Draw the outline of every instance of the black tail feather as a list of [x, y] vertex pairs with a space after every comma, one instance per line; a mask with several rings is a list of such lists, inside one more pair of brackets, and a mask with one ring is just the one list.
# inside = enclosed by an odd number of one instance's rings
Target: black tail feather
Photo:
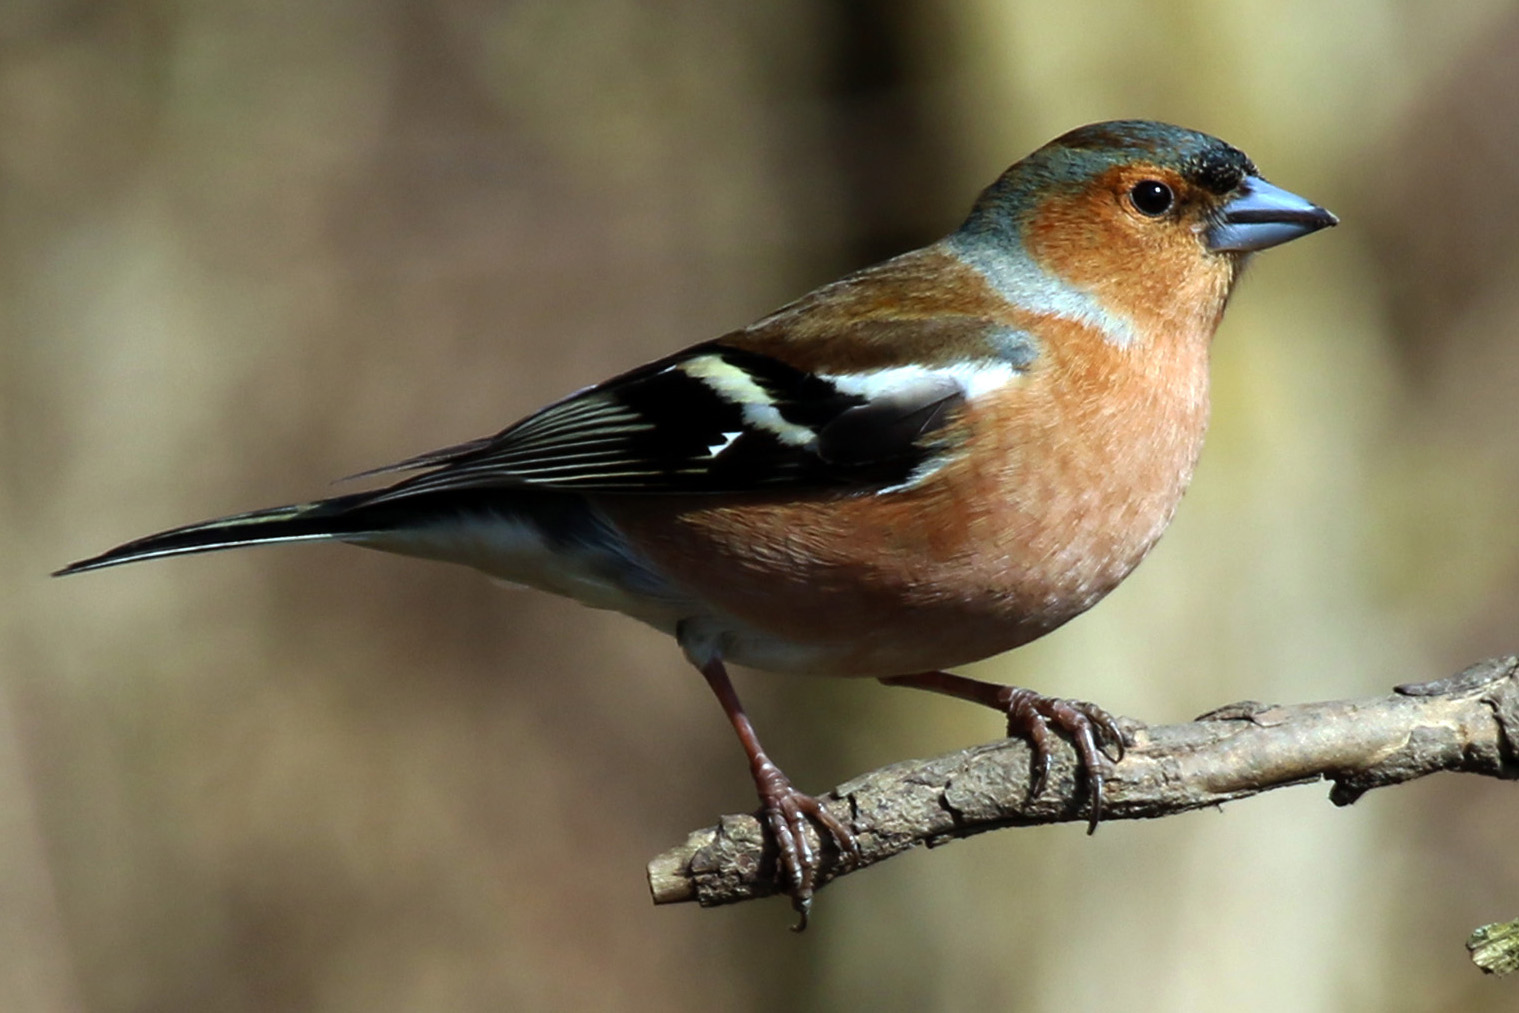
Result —
[[334, 539], [384, 528], [379, 516], [366, 516], [354, 509], [370, 499], [371, 494], [361, 493], [316, 502], [265, 509], [179, 527], [130, 541], [101, 554], [69, 565], [55, 572], [52, 576], [63, 576], [143, 560], [219, 550], [254, 544]]

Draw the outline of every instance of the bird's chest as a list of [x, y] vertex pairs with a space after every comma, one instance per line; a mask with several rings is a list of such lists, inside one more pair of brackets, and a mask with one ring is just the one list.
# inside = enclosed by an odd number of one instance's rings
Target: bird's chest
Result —
[[1089, 608], [1128, 574], [1163, 532], [1192, 473], [1206, 420], [1206, 389], [1173, 390], [1169, 399], [1021, 397], [1009, 408], [967, 411], [965, 447], [943, 468], [915, 487], [885, 493], [762, 500], [711, 506], [695, 502], [671, 522], [665, 510], [620, 509], [617, 521], [655, 566], [706, 604], [716, 626], [733, 625], [728, 657], [756, 667], [878, 676], [953, 666], [996, 654], [1035, 638]]

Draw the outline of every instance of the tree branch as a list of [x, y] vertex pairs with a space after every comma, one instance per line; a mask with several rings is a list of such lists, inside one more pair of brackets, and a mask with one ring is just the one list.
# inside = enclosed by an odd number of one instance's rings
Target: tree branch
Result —
[[[1519, 659], [1510, 656], [1482, 662], [1447, 680], [1401, 686], [1390, 696], [1287, 706], [1238, 703], [1184, 724], [1153, 727], [1122, 721], [1136, 743], [1108, 773], [1103, 800], [1103, 819], [1149, 819], [1211, 806], [1289, 785], [1329, 779], [1333, 804], [1348, 805], [1369, 789], [1400, 783], [1440, 771], [1460, 771], [1507, 779], [1519, 779]], [[901, 762], [857, 777], [819, 798], [827, 809], [856, 830], [862, 857], [851, 869], [824, 861], [818, 885], [921, 845], [935, 846], [997, 828], [1086, 820], [1072, 749], [1064, 743], [1057, 749], [1048, 788], [1037, 798], [1027, 798], [1029, 749], [1023, 741], [1009, 738], [930, 759]], [[691, 834], [685, 843], [655, 858], [647, 868], [655, 903], [694, 901], [710, 907], [778, 893], [774, 846], [753, 814], [723, 816], [718, 825]]]
[[1481, 926], [1472, 933], [1466, 944], [1472, 960], [1484, 973], [1502, 976], [1519, 970], [1519, 919], [1505, 923], [1495, 923]]

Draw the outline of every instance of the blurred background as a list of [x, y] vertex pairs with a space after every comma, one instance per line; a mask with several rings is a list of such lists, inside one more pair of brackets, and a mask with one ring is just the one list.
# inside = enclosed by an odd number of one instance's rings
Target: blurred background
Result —
[[[754, 798], [740, 751], [711, 696], [672, 643], [628, 620], [533, 593], [501, 591], [474, 573], [332, 545], [181, 559], [53, 582], [46, 572], [131, 537], [216, 514], [326, 495], [330, 479], [495, 430], [549, 399], [660, 354], [737, 326], [839, 273], [943, 235], [1004, 166], [1069, 127], [1111, 117], [1161, 118], [1215, 133], [1249, 151], [1270, 178], [1339, 212], [1342, 227], [1261, 258], [1242, 283], [1216, 343], [1214, 426], [1192, 492], [1154, 556], [1109, 601], [1056, 635], [976, 672], [1166, 723], [1242, 698], [1292, 702], [1374, 693], [1519, 648], [1519, 457], [1514, 396], [1519, 374], [1519, 6], [1495, 0], [1109, 4], [1031, 0], [647, 3], [571, 0], [390, 2], [5, 0], [0, 23], [0, 1006], [38, 1011], [658, 1009], [1513, 1011], [1519, 982], [1484, 979], [1461, 947], [1474, 925], [1519, 914], [1518, 811], [1511, 786], [1446, 776], [1376, 794], [1341, 812], [1314, 786], [1157, 823], [1008, 831], [898, 859], [822, 893], [811, 932], [795, 937], [783, 900], [709, 911], [649, 905], [645, 860]], [[876, 686], [738, 673], [767, 747], [804, 788], [820, 790], [873, 766], [995, 738], [997, 718], [972, 706]]]

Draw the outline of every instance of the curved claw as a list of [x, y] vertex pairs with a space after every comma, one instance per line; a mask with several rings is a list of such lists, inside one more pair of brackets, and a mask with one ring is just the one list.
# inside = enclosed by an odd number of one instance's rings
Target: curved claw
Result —
[[1031, 691], [1009, 687], [1008, 698], [1005, 707], [1007, 718], [1007, 733], [1010, 738], [1017, 737], [1027, 740], [1031, 748], [1029, 800], [1035, 799], [1042, 793], [1047, 783], [1052, 766], [1052, 748], [1047, 717], [1039, 712], [1038, 703], [1046, 699]]
[[844, 867], [852, 867], [860, 861], [858, 842], [850, 829], [821, 806], [816, 798], [798, 791], [780, 769], [767, 757], [735, 692], [720, 657], [709, 655], [692, 655], [683, 631], [679, 633], [682, 643], [716, 695], [750, 759], [752, 776], [762, 805], [762, 817], [778, 848], [777, 874], [800, 917], [794, 931], [805, 930], [821, 861], [807, 837], [806, 826], [809, 820], [815, 824], [824, 843], [830, 840]]
[[[1085, 779], [1090, 813], [1089, 832], [1094, 832], [1101, 815], [1105, 761], [1120, 762], [1131, 741], [1112, 715], [1091, 703], [1043, 696], [1030, 690], [977, 680], [941, 671], [882, 677], [881, 683], [921, 689], [953, 696], [997, 709], [1006, 716], [1008, 736], [1026, 739], [1031, 747], [1029, 798], [1037, 798], [1046, 786], [1052, 763], [1051, 726], [1071, 737], [1076, 748], [1081, 775]], [[1111, 743], [1114, 756], [1106, 751]]]
[[813, 848], [806, 831], [809, 820], [817, 827], [820, 837], [831, 844], [845, 868], [853, 866], [860, 858], [858, 842], [852, 830], [826, 810], [816, 798], [795, 788], [785, 774], [766, 759], [754, 766], [755, 781], [763, 807], [764, 819], [778, 848], [777, 874], [786, 885], [799, 919], [793, 931], [805, 931], [822, 859]]
[[[1105, 781], [1103, 770], [1105, 761], [1120, 762], [1128, 743], [1124, 732], [1110, 714], [1092, 703], [1049, 697], [1018, 687], [1006, 687], [1004, 707], [1008, 718], [1008, 735], [1028, 740], [1032, 751], [1030, 798], [1037, 797], [1046, 785], [1051, 764], [1051, 725], [1071, 737], [1078, 756], [1078, 765], [1085, 782], [1089, 806], [1088, 834], [1094, 833], [1101, 816], [1101, 801]], [[1111, 742], [1116, 755], [1110, 756], [1106, 749]]]

